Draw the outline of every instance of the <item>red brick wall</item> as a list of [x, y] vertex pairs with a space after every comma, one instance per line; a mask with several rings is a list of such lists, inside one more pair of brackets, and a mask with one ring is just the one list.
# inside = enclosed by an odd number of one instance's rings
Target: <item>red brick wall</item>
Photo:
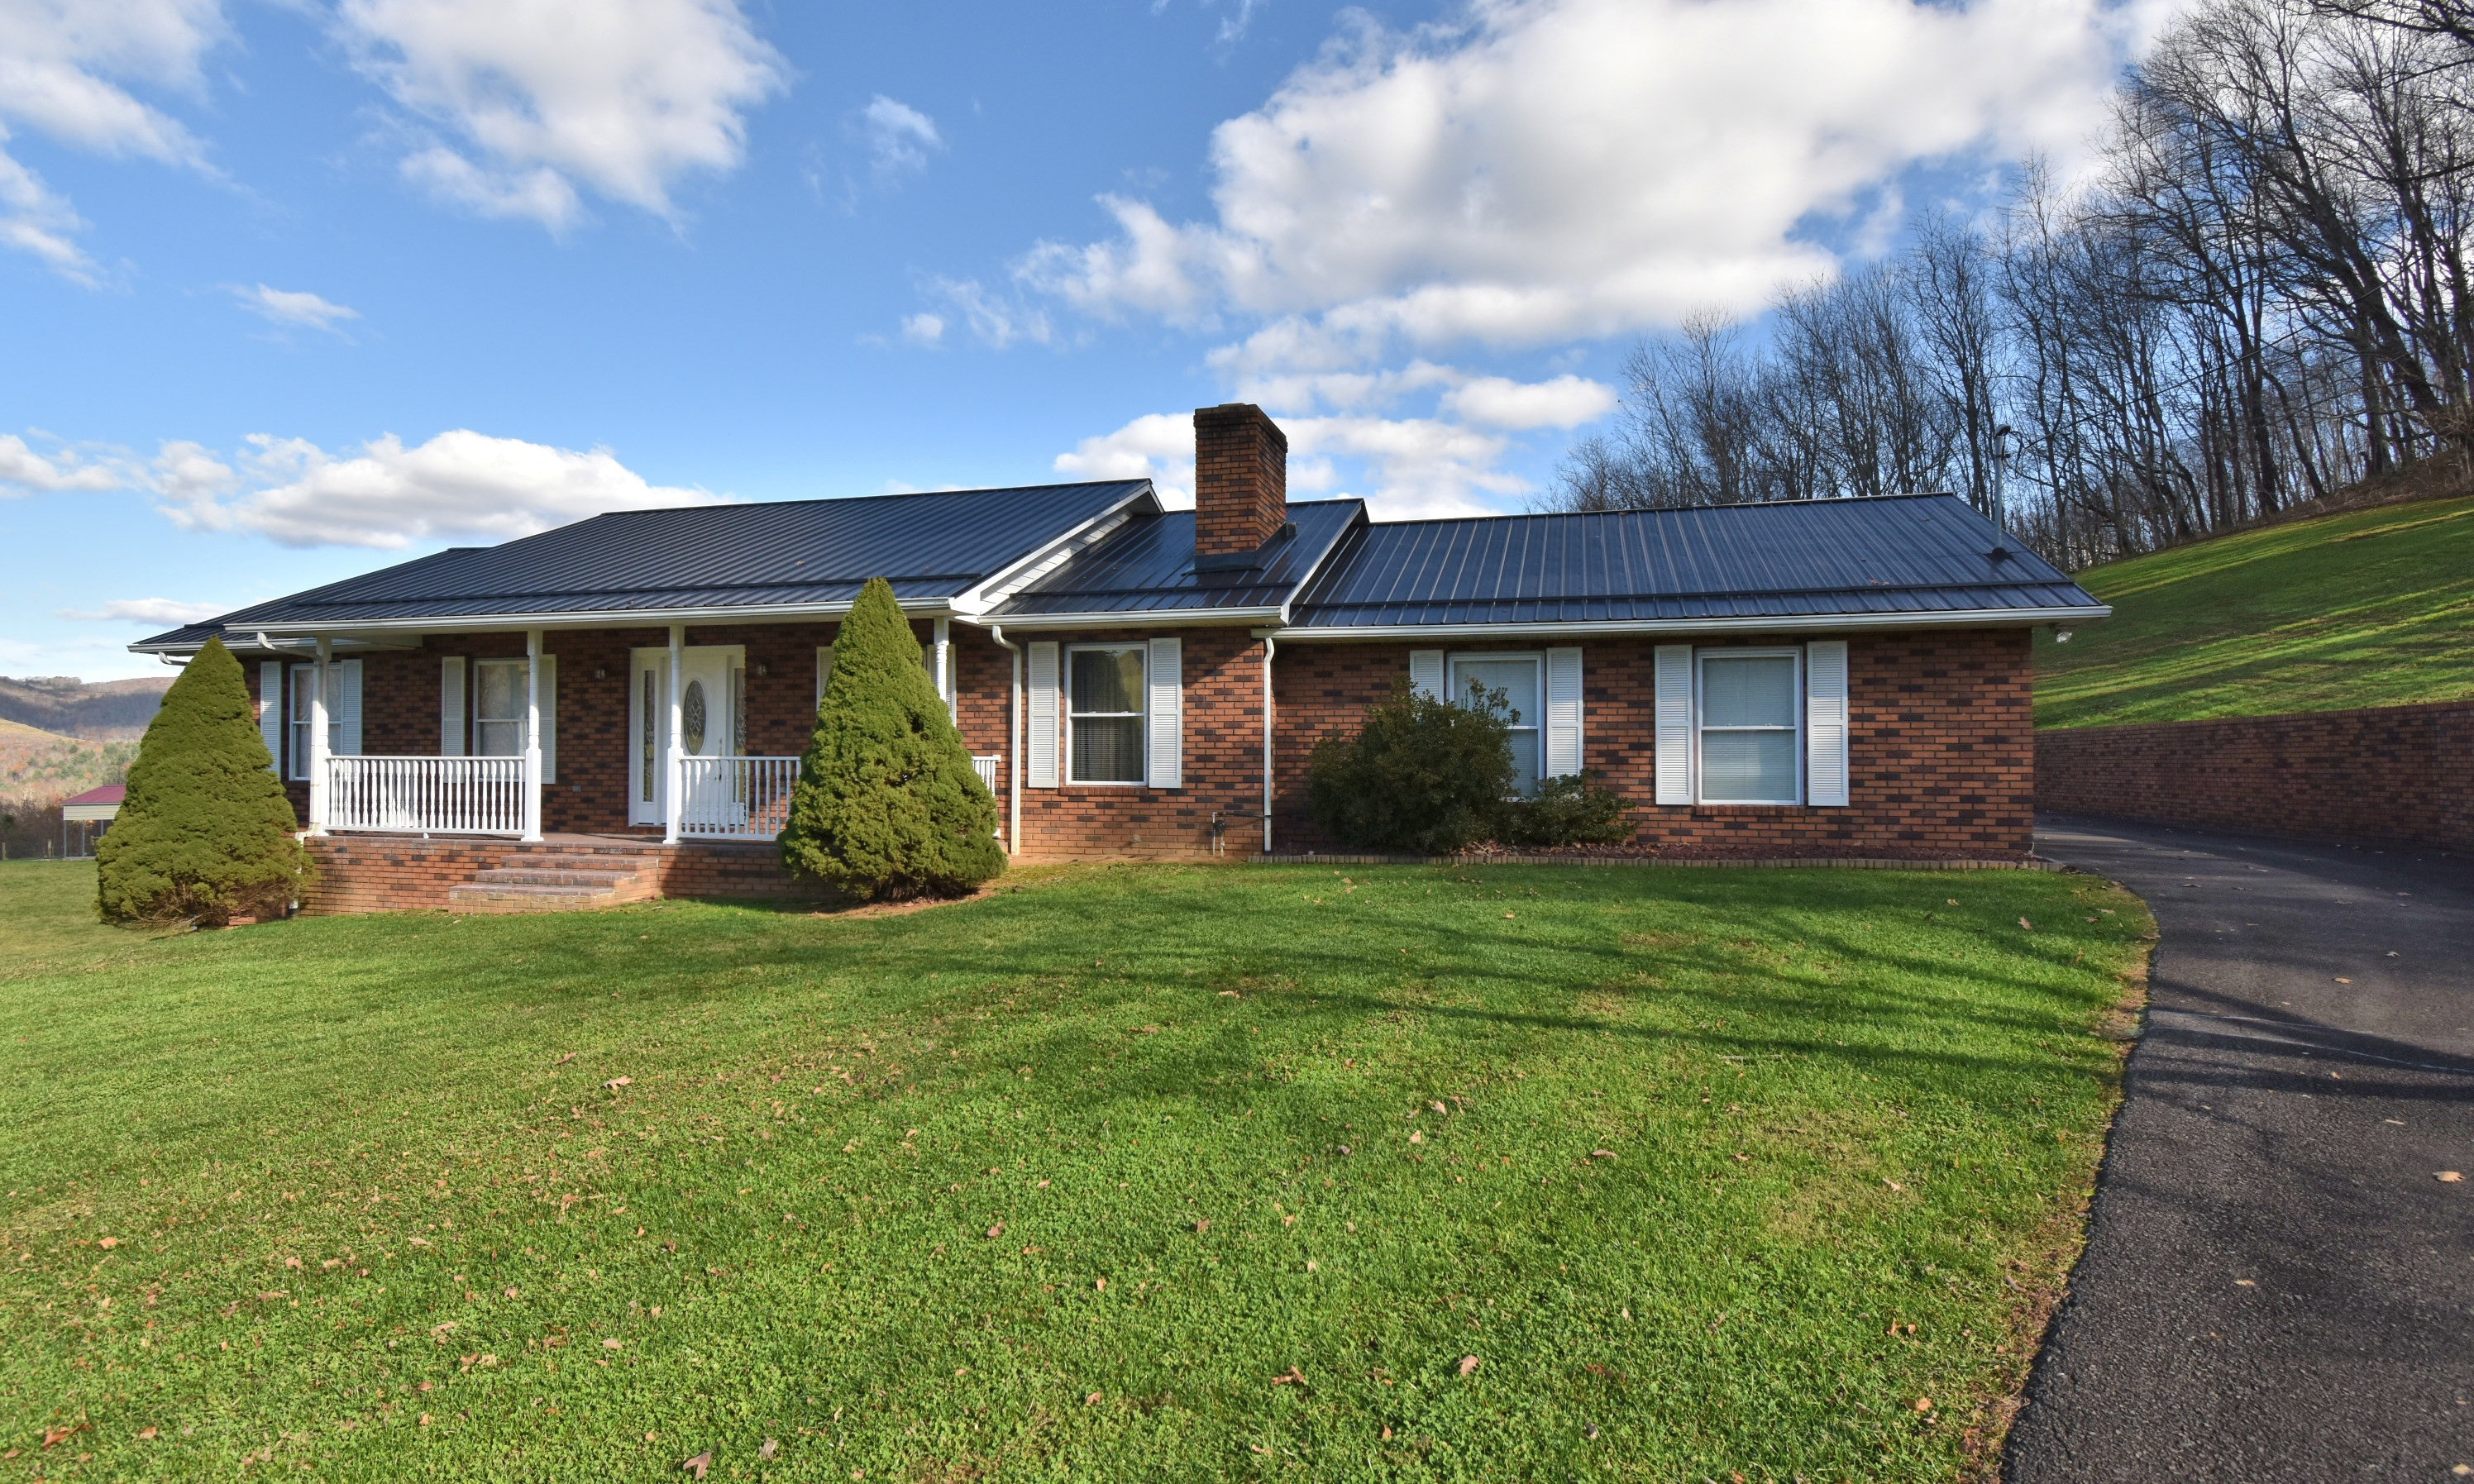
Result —
[[2043, 809], [2284, 836], [2474, 850], [2474, 703], [2452, 703], [2150, 724], [2046, 730], [2036, 735], [2036, 802]]
[[[1654, 806], [1654, 640], [1584, 642], [1584, 764], [1644, 807], [1635, 812], [1637, 846], [1678, 857], [1881, 857], [2013, 859], [2030, 851], [2032, 830], [2031, 676], [2026, 630], [1861, 634], [1850, 638], [1851, 807]], [[1279, 796], [1275, 851], [1341, 850], [1306, 821], [1303, 803], [1307, 758], [1316, 740], [1353, 728], [1364, 709], [1408, 672], [1410, 645], [1282, 645], [1274, 661]], [[1516, 648], [1498, 641], [1450, 648]]]
[[[1183, 690], [1181, 788], [1062, 784], [1055, 788], [1023, 790], [1023, 856], [1031, 859], [1156, 859], [1204, 857], [1212, 852], [1214, 812], [1254, 814], [1260, 810], [1262, 742], [1262, 643], [1242, 626], [1175, 630], [1129, 629], [1054, 636], [1063, 643], [1141, 641], [1173, 633], [1181, 640], [1180, 669]], [[1225, 819], [1223, 848], [1231, 857], [1260, 853], [1259, 820]], [[1007, 779], [1001, 778], [1000, 806], [1004, 809]], [[1060, 777], [1066, 754], [1060, 735]], [[1010, 683], [1010, 665], [999, 684]]]
[[[1853, 808], [1653, 807], [1653, 641], [1584, 643], [1586, 762], [1645, 806], [1636, 814], [1637, 846], [1674, 857], [1880, 856], [1941, 859], [2015, 859], [2029, 850], [2034, 769], [2027, 635], [2025, 630], [1859, 635], [1850, 640]], [[1259, 853], [1261, 781], [1261, 643], [1243, 627], [1097, 631], [1071, 639], [1128, 642], [1175, 631], [1182, 638], [1185, 752], [1180, 789], [1079, 786], [1023, 791], [1024, 859], [1198, 858], [1213, 850], [1212, 815], [1223, 814], [1222, 848], [1232, 858]], [[666, 645], [662, 629], [552, 632], [546, 646], [559, 657], [559, 778], [545, 793], [545, 827], [555, 832], [618, 833], [626, 830], [628, 649]], [[1316, 740], [1349, 727], [1408, 666], [1409, 645], [1289, 643], [1277, 655], [1275, 851], [1336, 849], [1303, 818], [1304, 766]], [[813, 718], [813, 650], [836, 631], [825, 623], [691, 628], [689, 644], [744, 644], [749, 659], [749, 750], [762, 755], [802, 752]], [[369, 656], [364, 676], [364, 745], [370, 752], [436, 753], [441, 654], [483, 658], [521, 654], [521, 637], [440, 636], [417, 651]], [[958, 622], [951, 627], [964, 740], [974, 753], [1000, 755], [998, 811], [1008, 809], [1013, 657], [983, 631]]]

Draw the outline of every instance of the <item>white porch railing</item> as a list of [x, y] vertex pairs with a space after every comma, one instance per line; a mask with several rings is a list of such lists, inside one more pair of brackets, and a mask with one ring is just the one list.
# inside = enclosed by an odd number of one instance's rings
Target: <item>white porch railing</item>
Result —
[[689, 757], [681, 760], [682, 781], [679, 833], [682, 839], [773, 839], [787, 823], [800, 764], [798, 757]]
[[974, 767], [980, 779], [993, 796], [999, 788], [998, 780], [1002, 758], [998, 755], [975, 755], [972, 760]]
[[522, 836], [525, 832], [525, 758], [513, 756], [459, 757], [330, 755], [327, 759], [327, 829], [401, 833]]

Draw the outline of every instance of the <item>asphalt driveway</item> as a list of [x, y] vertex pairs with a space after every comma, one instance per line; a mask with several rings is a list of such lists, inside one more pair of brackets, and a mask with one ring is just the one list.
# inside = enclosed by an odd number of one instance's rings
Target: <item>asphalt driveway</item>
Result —
[[2128, 1063], [2126, 1094], [2099, 1179], [2087, 1249], [2033, 1375], [2007, 1453], [2010, 1481], [2448, 1479], [2474, 1475], [2474, 865], [2404, 852], [2318, 847], [2107, 821], [2040, 820], [2041, 853], [2123, 883], [2152, 905], [2161, 926], [2147, 1026]]

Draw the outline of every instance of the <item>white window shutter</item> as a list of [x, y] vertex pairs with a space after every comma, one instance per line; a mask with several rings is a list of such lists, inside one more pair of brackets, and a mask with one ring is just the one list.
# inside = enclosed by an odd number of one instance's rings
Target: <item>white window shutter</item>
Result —
[[335, 723], [336, 743], [331, 750], [339, 755], [359, 755], [362, 751], [363, 660], [349, 658], [330, 667], [330, 675], [335, 677], [335, 693], [329, 697], [330, 722]]
[[444, 757], [464, 756], [467, 750], [466, 702], [467, 693], [467, 660], [461, 656], [448, 656], [442, 658], [442, 677], [440, 721], [440, 755]]
[[1028, 734], [1025, 750], [1028, 788], [1055, 789], [1058, 783], [1059, 645], [1052, 641], [1029, 644]]
[[830, 680], [833, 665], [834, 646], [829, 645], [816, 647], [816, 699], [819, 709]]
[[1441, 649], [1412, 649], [1410, 656], [1410, 677], [1413, 690], [1435, 698], [1445, 698], [1445, 675], [1444, 651]]
[[1147, 786], [1157, 789], [1181, 789], [1182, 714], [1181, 688], [1181, 641], [1176, 638], [1156, 638], [1150, 641], [1147, 672], [1148, 744]]
[[543, 777], [545, 782], [555, 782], [557, 778], [557, 662], [554, 654], [544, 654], [541, 658], [542, 669], [539, 693], [541, 738], [540, 742], [543, 758]]
[[1661, 645], [1655, 650], [1655, 802], [1660, 805], [1689, 805], [1692, 800], [1691, 745], [1693, 701], [1692, 648], [1687, 645]]
[[1846, 807], [1850, 802], [1850, 721], [1848, 644], [1844, 641], [1822, 641], [1807, 645], [1807, 800], [1816, 807]]
[[282, 661], [268, 660], [259, 664], [258, 716], [261, 737], [269, 752], [271, 765], [279, 778], [283, 775], [283, 754], [286, 725], [284, 684], [285, 666]]
[[1582, 648], [1576, 646], [1550, 648], [1545, 652], [1544, 772], [1550, 776], [1576, 775], [1583, 770], [1583, 705]]

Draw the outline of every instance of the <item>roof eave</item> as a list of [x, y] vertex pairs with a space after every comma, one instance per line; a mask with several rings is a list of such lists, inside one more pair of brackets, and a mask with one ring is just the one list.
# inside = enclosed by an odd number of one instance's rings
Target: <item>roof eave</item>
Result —
[[1443, 638], [1563, 637], [1615, 637], [1662, 634], [1819, 632], [1854, 629], [2031, 627], [2045, 624], [2099, 621], [2113, 612], [2107, 605], [1875, 613], [1757, 616], [1651, 620], [1352, 625], [1293, 625], [1258, 631], [1258, 636], [1295, 642]]

